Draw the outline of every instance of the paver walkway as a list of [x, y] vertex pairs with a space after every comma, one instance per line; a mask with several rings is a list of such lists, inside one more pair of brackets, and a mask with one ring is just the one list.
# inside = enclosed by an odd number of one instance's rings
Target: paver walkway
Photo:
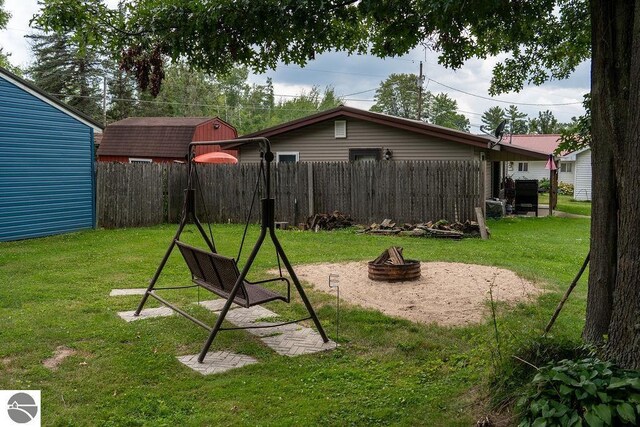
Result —
[[166, 317], [171, 316], [175, 313], [169, 307], [162, 307], [143, 309], [139, 316], [134, 316], [135, 311], [118, 312], [118, 315], [124, 320], [128, 322], [145, 319], [159, 317]]
[[202, 363], [198, 363], [198, 354], [192, 355], [180, 356], [176, 357], [179, 361], [191, 369], [204, 375], [216, 374], [228, 371], [232, 369], [239, 368], [248, 365], [258, 363], [258, 360], [249, 356], [245, 355], [222, 351], [208, 353]]
[[[259, 337], [268, 346], [279, 354], [291, 357], [334, 349], [337, 343], [331, 341], [324, 343], [319, 333], [312, 329], [294, 323], [285, 325], [273, 326], [282, 322], [269, 322], [269, 318], [278, 318], [277, 314], [261, 306], [255, 306], [248, 308], [243, 308], [233, 303], [225, 318], [225, 320], [237, 327], [260, 326], [272, 326], [267, 328], [261, 328], [245, 329], [250, 333]], [[197, 362], [197, 355], [178, 356], [178, 360], [187, 366], [204, 375], [214, 374], [258, 362], [249, 356], [227, 352], [209, 352], [202, 364]], [[143, 309], [139, 317], [133, 316], [134, 311], [118, 312], [120, 317], [129, 322], [136, 320], [173, 315], [173, 311], [167, 307]], [[214, 299], [195, 303], [215, 313], [221, 312], [226, 300], [222, 299]], [[121, 293], [116, 293], [112, 291], [111, 295], [126, 295]], [[133, 292], [127, 295], [138, 295]]]
[[138, 295], [144, 295], [146, 291], [146, 288], [133, 288], [131, 289], [114, 289], [111, 291], [109, 296], [119, 296]]

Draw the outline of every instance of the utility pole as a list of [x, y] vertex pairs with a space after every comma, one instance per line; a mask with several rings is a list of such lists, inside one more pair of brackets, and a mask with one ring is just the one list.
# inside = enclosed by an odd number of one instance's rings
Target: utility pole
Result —
[[417, 80], [418, 90], [418, 103], [417, 116], [417, 120], [421, 120], [422, 110], [422, 94], [424, 78], [423, 73], [423, 63], [424, 62], [420, 61], [419, 66], [419, 75]]
[[103, 123], [106, 128], [107, 125], [107, 79], [106, 74], [103, 78]]

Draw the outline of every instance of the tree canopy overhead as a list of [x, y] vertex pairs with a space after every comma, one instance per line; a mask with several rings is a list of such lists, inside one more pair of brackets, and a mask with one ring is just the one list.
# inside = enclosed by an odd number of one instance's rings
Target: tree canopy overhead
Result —
[[470, 8], [466, 3], [443, 0], [309, 0], [253, 1], [133, 0], [111, 10], [100, 0], [43, 0], [43, 10], [35, 21], [46, 30], [73, 32], [76, 36], [119, 52], [124, 61], [135, 73], [143, 88], [150, 84], [156, 94], [163, 76], [160, 58], [183, 59], [193, 67], [213, 73], [225, 72], [238, 63], [257, 71], [275, 68], [279, 62], [304, 65], [317, 54], [331, 50], [373, 54], [382, 57], [405, 54], [421, 43], [440, 54], [439, 63], [457, 69], [469, 58], [483, 58], [505, 52], [511, 53], [511, 57], [496, 65], [491, 87], [492, 93], [521, 89], [525, 83], [541, 84], [551, 78], [566, 78], [579, 63], [589, 57], [590, 38], [588, 5], [586, 1], [563, 0], [557, 1], [547, 0], [479, 2]]

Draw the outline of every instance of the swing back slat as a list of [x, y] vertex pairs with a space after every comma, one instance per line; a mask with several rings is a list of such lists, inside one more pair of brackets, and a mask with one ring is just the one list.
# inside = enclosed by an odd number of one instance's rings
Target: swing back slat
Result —
[[[179, 241], [175, 241], [191, 273], [193, 282], [223, 298], [228, 299], [240, 274], [235, 261], [230, 258], [194, 247]], [[244, 307], [248, 307], [275, 300], [287, 301], [284, 296], [243, 280], [234, 298], [235, 303]]]

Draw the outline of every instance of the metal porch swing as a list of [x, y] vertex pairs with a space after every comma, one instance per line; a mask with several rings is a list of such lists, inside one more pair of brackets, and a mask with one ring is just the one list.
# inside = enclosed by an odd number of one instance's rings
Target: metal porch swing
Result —
[[[251, 138], [209, 142], [193, 142], [189, 144], [188, 163], [188, 178], [181, 218], [178, 229], [158, 267], [134, 315], [139, 316], [149, 296], [207, 330], [209, 335], [197, 359], [202, 363], [218, 331], [255, 328], [274, 327], [311, 319], [325, 343], [329, 340], [290, 263], [275, 233], [275, 200], [271, 195], [270, 165], [274, 158], [269, 140], [265, 138]], [[207, 235], [196, 213], [195, 204], [195, 185], [199, 185], [197, 170], [194, 160], [195, 147], [206, 145], [228, 145], [234, 143], [259, 144], [261, 158], [259, 174], [238, 255], [240, 257], [259, 184], [262, 180], [265, 197], [261, 199], [261, 221], [260, 234], [246, 262], [240, 272], [235, 260], [217, 253], [213, 239]], [[235, 303], [246, 308], [256, 305], [278, 300], [290, 303], [290, 280], [284, 277], [280, 268], [280, 277], [251, 283], [246, 278], [268, 234], [275, 248], [279, 267], [281, 259], [289, 275], [309, 314], [307, 318], [265, 326], [231, 327], [222, 327], [223, 322], [232, 304]], [[158, 290], [190, 288], [201, 287], [227, 300], [226, 301], [213, 328], [156, 294]], [[174, 287], [156, 287], [156, 283], [172, 252], [177, 245], [191, 273], [193, 285]], [[209, 250], [200, 249], [180, 241], [180, 236], [189, 219], [193, 221], [207, 245]], [[281, 282], [287, 285], [286, 296], [259, 285], [269, 282]]]

